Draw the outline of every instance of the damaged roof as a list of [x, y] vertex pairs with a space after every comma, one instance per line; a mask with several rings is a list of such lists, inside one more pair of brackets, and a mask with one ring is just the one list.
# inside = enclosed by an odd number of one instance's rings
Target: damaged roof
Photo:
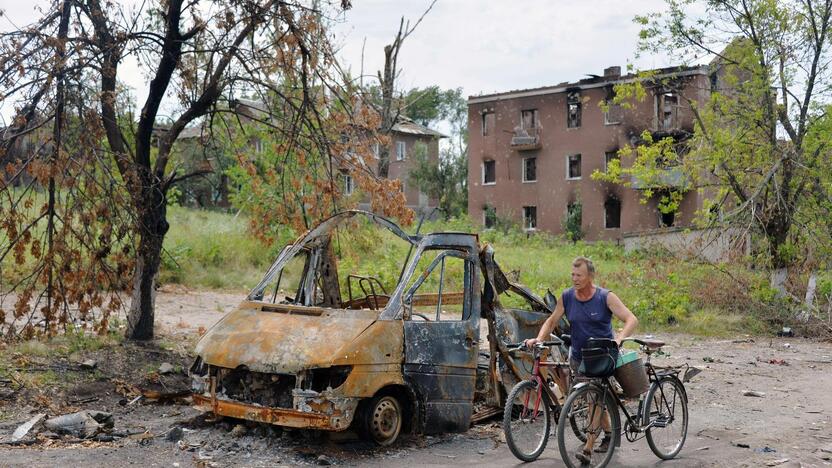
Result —
[[428, 136], [438, 138], [448, 138], [448, 136], [444, 134], [417, 123], [405, 117], [400, 116], [396, 124], [393, 124], [392, 131], [405, 134], [424, 136]]
[[[473, 96], [469, 96], [468, 105], [516, 98], [555, 94], [570, 91], [596, 88], [634, 81], [638, 79], [636, 72], [624, 75], [617, 75], [605, 76], [591, 75], [587, 78], [574, 82], [563, 82], [556, 85], [533, 88], [514, 90], [503, 92]], [[707, 75], [710, 71], [710, 67], [706, 65], [700, 66], [677, 66], [648, 70], [654, 74], [652, 78], [676, 77], [696, 75]]]

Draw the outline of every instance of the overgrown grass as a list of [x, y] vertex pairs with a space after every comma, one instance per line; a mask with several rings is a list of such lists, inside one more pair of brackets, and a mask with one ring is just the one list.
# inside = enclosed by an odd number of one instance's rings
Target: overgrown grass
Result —
[[[169, 208], [169, 220], [171, 228], [165, 239], [160, 280], [164, 283], [177, 283], [189, 286], [219, 289], [248, 289], [258, 282], [279, 251], [280, 246], [267, 247], [248, 233], [248, 220], [243, 216], [236, 217], [230, 214], [174, 206]], [[286, 242], [293, 236], [287, 230]]]
[[[549, 289], [558, 296], [563, 289], [571, 285], [571, 260], [580, 254], [592, 258], [598, 267], [597, 283], [616, 292], [639, 318], [642, 332], [672, 330], [703, 335], [725, 335], [733, 333], [761, 333], [771, 331], [757, 305], [773, 300], [764, 273], [750, 271], [741, 265], [723, 266], [723, 272], [712, 266], [680, 260], [661, 252], [625, 253], [621, 247], [610, 243], [572, 243], [561, 238], [541, 233], [531, 235], [509, 228], [482, 232], [479, 240], [494, 245], [497, 260], [506, 274], [517, 273], [520, 281], [542, 296]], [[242, 216], [173, 207], [171, 211], [171, 229], [165, 244], [167, 252], [163, 264], [162, 281], [179, 283], [195, 287], [249, 289], [259, 281], [283, 244], [265, 246], [247, 232], [248, 221]], [[334, 239], [339, 260], [338, 268], [344, 297], [347, 291], [346, 274], [351, 273], [377, 277], [390, 293], [397, 282], [408, 248], [407, 244], [386, 231], [365, 223], [357, 222], [339, 230]], [[421, 232], [478, 232], [467, 220], [425, 222]], [[281, 290], [291, 292], [294, 273], [282, 279]], [[450, 270], [451, 276], [461, 274], [461, 269]], [[287, 231], [285, 242], [294, 237]], [[430, 278], [427, 283], [435, 286], [436, 281]]]

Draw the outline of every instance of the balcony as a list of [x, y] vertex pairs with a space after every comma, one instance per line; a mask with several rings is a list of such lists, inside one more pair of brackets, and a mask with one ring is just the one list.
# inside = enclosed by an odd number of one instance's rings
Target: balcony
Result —
[[514, 130], [510, 145], [512, 149], [522, 151], [535, 150], [541, 148], [540, 135], [540, 128], [524, 128], [518, 127]]

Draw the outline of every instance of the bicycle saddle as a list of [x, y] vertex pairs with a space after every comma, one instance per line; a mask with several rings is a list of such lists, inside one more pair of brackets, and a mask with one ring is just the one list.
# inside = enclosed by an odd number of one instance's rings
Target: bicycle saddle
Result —
[[664, 346], [665, 342], [659, 340], [651, 339], [633, 339], [633, 341], [652, 350], [657, 350]]

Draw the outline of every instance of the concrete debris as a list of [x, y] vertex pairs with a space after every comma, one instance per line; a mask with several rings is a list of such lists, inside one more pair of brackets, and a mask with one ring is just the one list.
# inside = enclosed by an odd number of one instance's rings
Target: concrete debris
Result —
[[44, 413], [41, 413], [36, 415], [26, 422], [18, 427], [14, 432], [11, 437], [10, 441], [15, 442], [19, 441], [28, 434], [31, 429], [42, 419], [46, 416]]
[[92, 359], [88, 359], [80, 364], [80, 368], [83, 370], [92, 370], [96, 368], [97, 366], [97, 361], [96, 361]]
[[766, 463], [766, 465], [771, 467], [780, 465], [787, 462], [791, 459], [787, 458], [782, 458], [784, 459], [779, 459], [770, 461]]
[[743, 391], [743, 396], [753, 397], [757, 397], [761, 398], [765, 396], [765, 393], [763, 392], [748, 390]]
[[113, 414], [104, 412], [91, 410], [84, 410], [79, 412], [60, 416], [46, 420], [44, 424], [46, 428], [56, 433], [72, 435], [84, 439], [91, 438], [97, 434], [110, 432], [114, 425]]
[[173, 373], [175, 369], [173, 365], [169, 363], [165, 362], [166, 363], [163, 363], [159, 366], [158, 371], [160, 374], [165, 375]]
[[234, 427], [230, 432], [231, 436], [236, 437], [240, 437], [244, 436], [247, 432], [247, 428], [243, 425], [242, 424], [238, 424], [234, 426]]

